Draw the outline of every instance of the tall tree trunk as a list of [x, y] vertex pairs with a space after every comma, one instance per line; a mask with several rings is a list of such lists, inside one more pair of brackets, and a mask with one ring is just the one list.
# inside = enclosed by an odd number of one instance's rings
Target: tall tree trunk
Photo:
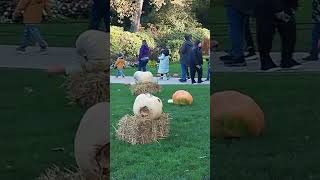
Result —
[[135, 32], [139, 31], [141, 25], [140, 23], [142, 12], [142, 11], [144, 0], [137, 0], [137, 9], [134, 15], [131, 27], [132, 31]]

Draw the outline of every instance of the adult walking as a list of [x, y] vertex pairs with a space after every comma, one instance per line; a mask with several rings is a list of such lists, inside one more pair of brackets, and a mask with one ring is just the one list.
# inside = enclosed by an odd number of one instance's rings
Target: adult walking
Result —
[[178, 80], [181, 82], [186, 82], [187, 80], [187, 69], [190, 64], [192, 53], [193, 44], [191, 40], [191, 36], [189, 35], [185, 35], [184, 38], [184, 42], [179, 51], [180, 56], [181, 74], [181, 78]]
[[274, 35], [276, 28], [280, 34], [282, 46], [281, 55], [281, 61], [280, 68], [298, 68], [301, 64], [293, 60], [293, 54], [295, 49], [296, 39], [296, 29], [295, 12], [298, 6], [297, 0], [262, 0], [258, 2], [256, 12], [257, 34], [258, 49], [260, 54], [261, 68], [262, 71], [275, 71], [280, 69], [273, 61], [270, 55], [270, 52], [272, 48], [272, 43]]
[[225, 0], [225, 6], [227, 17], [229, 24], [229, 36], [231, 44], [231, 51], [229, 55], [223, 56], [219, 58], [223, 61], [224, 61], [225, 66], [246, 66], [246, 63], [244, 57], [244, 53], [245, 31], [245, 27], [248, 16], [253, 14], [255, 0]]
[[202, 46], [201, 41], [197, 40], [196, 40], [194, 44], [194, 46], [192, 50], [192, 54], [193, 54], [190, 62], [191, 76], [191, 82], [192, 84], [196, 83], [195, 79], [195, 75], [197, 72], [198, 76], [198, 83], [202, 83], [203, 81], [202, 82], [203, 67], [202, 69], [203, 63]]
[[312, 33], [312, 41], [310, 55], [304, 58], [303, 59], [303, 60], [308, 61], [315, 61], [319, 60], [319, 56], [318, 58], [319, 53], [319, 49], [318, 44], [320, 37], [320, 0], [313, 0], [312, 7], [312, 18], [314, 23]]
[[138, 59], [138, 71], [145, 71], [143, 72], [147, 71], [146, 67], [149, 61], [150, 51], [150, 49], [149, 48], [146, 40], [143, 40], [141, 45], [139, 54]]
[[90, 25], [90, 29], [97, 30], [99, 30], [99, 27], [102, 20], [103, 20], [105, 27], [106, 32], [108, 32], [110, 31], [109, 26], [109, 7], [108, 3], [109, 4], [107, 0], [93, 0], [93, 2], [91, 10], [91, 16]]

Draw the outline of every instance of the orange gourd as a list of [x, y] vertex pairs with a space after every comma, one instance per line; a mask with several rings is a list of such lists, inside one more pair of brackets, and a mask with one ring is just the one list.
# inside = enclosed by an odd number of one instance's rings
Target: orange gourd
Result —
[[188, 92], [184, 90], [179, 90], [175, 92], [172, 97], [173, 101], [174, 104], [183, 105], [191, 105], [193, 101], [193, 99], [192, 95]]
[[262, 133], [265, 125], [264, 114], [258, 104], [250, 97], [235, 91], [225, 91], [221, 92], [218, 92], [211, 95], [211, 134], [215, 137], [232, 137], [255, 136], [260, 136]]

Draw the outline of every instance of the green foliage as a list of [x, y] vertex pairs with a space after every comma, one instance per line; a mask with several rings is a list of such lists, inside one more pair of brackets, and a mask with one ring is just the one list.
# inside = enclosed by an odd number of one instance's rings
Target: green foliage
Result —
[[117, 55], [119, 52], [124, 53], [128, 60], [134, 60], [136, 56], [137, 55], [138, 55], [142, 40], [146, 40], [148, 44], [151, 49], [155, 48], [155, 42], [153, 38], [146, 32], [130, 33], [132, 32], [125, 31], [120, 27], [115, 26], [111, 26], [111, 56], [113, 57]]

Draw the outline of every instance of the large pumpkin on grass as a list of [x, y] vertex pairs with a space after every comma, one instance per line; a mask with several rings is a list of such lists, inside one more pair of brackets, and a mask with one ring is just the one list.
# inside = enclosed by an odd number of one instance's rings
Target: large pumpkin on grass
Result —
[[136, 82], [142, 83], [153, 82], [153, 74], [151, 72], [147, 71], [147, 72], [138, 71], [134, 73], [134, 78]]
[[188, 92], [184, 90], [180, 90], [176, 91], [173, 95], [172, 98], [174, 104], [183, 105], [191, 105], [193, 101], [193, 99], [192, 95]]
[[213, 136], [218, 137], [231, 137], [254, 136], [260, 136], [264, 128], [265, 123], [264, 118], [264, 114], [260, 107], [256, 103], [253, 99], [245, 95], [235, 91], [224, 91], [222, 92], [218, 92], [211, 95], [211, 132]]
[[109, 103], [104, 102], [95, 105], [88, 109], [82, 118], [76, 134], [74, 148], [76, 161], [80, 169], [85, 175], [89, 180], [89, 177], [94, 177], [97, 172], [101, 171], [101, 168], [105, 169], [109, 169], [108, 165], [109, 159], [105, 152], [110, 150], [106, 149], [109, 144], [109, 112], [108, 114], [109, 107]]
[[135, 115], [144, 117], [149, 116], [151, 120], [152, 119], [156, 119], [160, 117], [162, 113], [162, 111], [163, 105], [161, 100], [157, 97], [150, 94], [141, 94], [136, 97], [133, 107], [133, 111]]

